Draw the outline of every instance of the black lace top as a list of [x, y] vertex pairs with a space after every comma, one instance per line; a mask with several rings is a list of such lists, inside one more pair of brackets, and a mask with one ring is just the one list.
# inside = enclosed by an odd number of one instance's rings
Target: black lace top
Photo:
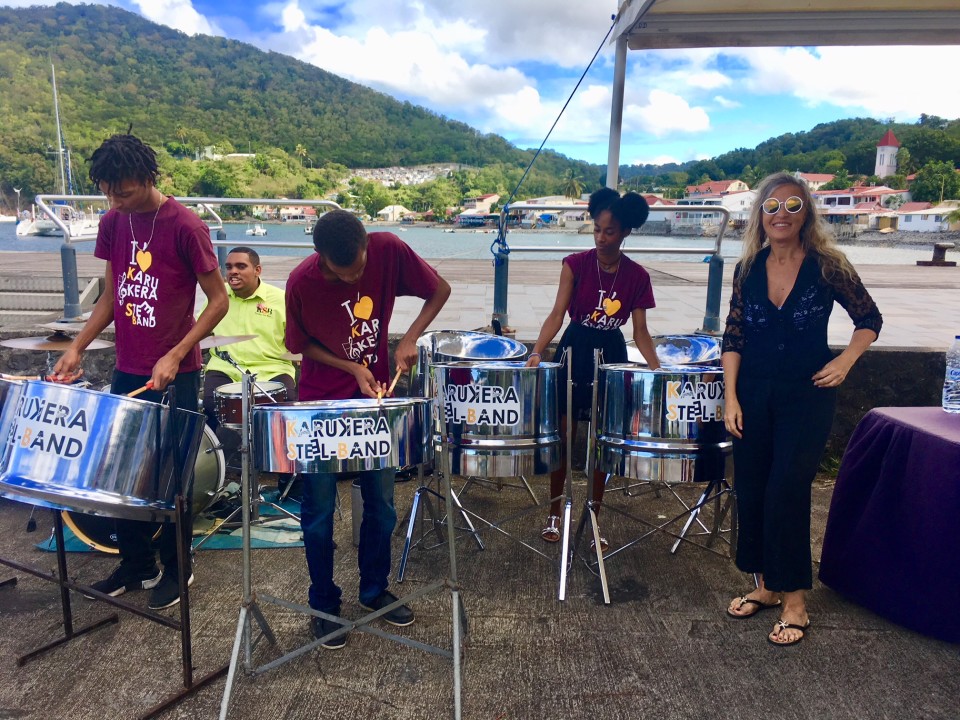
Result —
[[830, 281], [824, 280], [820, 265], [820, 256], [810, 253], [804, 259], [794, 285], [782, 307], [778, 309], [768, 298], [766, 263], [771, 248], [765, 247], [757, 256], [746, 277], [741, 277], [741, 264], [736, 267], [729, 313], [723, 338], [723, 352], [738, 352], [741, 356], [740, 376], [808, 379], [833, 357], [827, 343], [827, 328], [834, 301], [838, 302], [848, 313], [857, 329], [871, 329], [879, 335], [882, 324], [882, 317], [875, 303], [857, 275], [849, 279], [841, 275]]

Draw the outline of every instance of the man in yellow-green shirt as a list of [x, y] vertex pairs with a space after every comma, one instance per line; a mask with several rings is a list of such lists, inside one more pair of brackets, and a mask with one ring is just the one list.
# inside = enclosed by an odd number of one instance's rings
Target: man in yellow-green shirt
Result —
[[[227, 314], [214, 329], [214, 335], [225, 336], [254, 335], [254, 339], [214, 348], [205, 367], [203, 387], [203, 408], [210, 425], [215, 431], [224, 420], [217, 413], [215, 391], [218, 387], [241, 381], [241, 370], [218, 355], [227, 356], [242, 369], [253, 373], [258, 382], [273, 381], [282, 383], [286, 390], [285, 400], [295, 400], [295, 368], [291, 361], [281, 356], [289, 354], [284, 344], [286, 321], [284, 290], [262, 281], [260, 259], [256, 251], [247, 247], [235, 247], [229, 253], [226, 260], [226, 281], [229, 306]], [[239, 399], [240, 391], [236, 388], [235, 396]]]

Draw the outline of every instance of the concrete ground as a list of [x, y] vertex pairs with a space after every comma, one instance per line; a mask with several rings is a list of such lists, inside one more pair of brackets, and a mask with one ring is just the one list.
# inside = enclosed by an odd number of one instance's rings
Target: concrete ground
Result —
[[[598, 579], [580, 559], [571, 570], [567, 600], [557, 601], [556, 549], [538, 540], [545, 509], [536, 509], [504, 526], [516, 537], [551, 556], [551, 562], [499, 533], [484, 532], [485, 551], [463, 536], [458, 543], [459, 584], [469, 624], [463, 656], [463, 717], [487, 720], [591, 717], [596, 720], [650, 717], [690, 720], [774, 716], [785, 718], [956, 720], [960, 691], [960, 657], [956, 646], [912, 633], [854, 605], [816, 581], [808, 603], [813, 626], [806, 640], [794, 648], [775, 648], [765, 641], [775, 613], [746, 620], [729, 620], [723, 611], [732, 597], [751, 587], [727, 556], [687, 544], [671, 555], [672, 538], [660, 531], [620, 553], [608, 565], [613, 603], [603, 604]], [[54, 584], [0, 566], [0, 581], [16, 576], [18, 584], [0, 588], [0, 717], [26, 720], [67, 716], [80, 720], [135, 717], [180, 687], [179, 635], [133, 615], [121, 614], [120, 622], [76, 639], [18, 668], [16, 658], [61, 634], [60, 594]], [[401, 720], [452, 716], [452, 661], [356, 631], [342, 651], [317, 650], [257, 677], [238, 672], [229, 718], [380, 718]], [[886, 319], [881, 345], [943, 350], [958, 330], [960, 269], [893, 266], [858, 267]], [[195, 584], [191, 589], [194, 657], [197, 676], [228, 663], [242, 597], [240, 551], [198, 551]], [[659, 307], [650, 314], [653, 333], [691, 332], [702, 321], [706, 266], [698, 264], [651, 263]], [[472, 329], [487, 325], [492, 304], [492, 268], [486, 263], [448, 262], [437, 267], [453, 286], [455, 295], [433, 327]], [[673, 494], [628, 496], [617, 479], [607, 493], [601, 528], [616, 548], [683, 510]], [[520, 340], [532, 340], [552, 302], [558, 267], [555, 262], [523, 261], [511, 265], [510, 320]], [[37, 510], [38, 531], [26, 532], [30, 507], [0, 499], [0, 557], [54, 571], [56, 555], [36, 549], [52, 527], [50, 511]], [[254, 590], [293, 602], [305, 602], [308, 580], [301, 548], [253, 551]], [[397, 634], [449, 649], [452, 631], [449, 593], [436, 592], [413, 603], [418, 622]], [[278, 644], [259, 643], [253, 660], [258, 666], [309, 641], [308, 619], [276, 606], [261, 605]], [[351, 542], [350, 492], [343, 484], [344, 519], [334, 524], [339, 549], [334, 573], [344, 589], [344, 616], [358, 619], [356, 561]], [[469, 509], [488, 519], [507, 517], [530, 507], [529, 496], [513, 488], [471, 487], [464, 500]], [[392, 586], [401, 595], [448, 576], [447, 548], [415, 548], [404, 582]], [[162, 716], [172, 718], [217, 718], [226, 681], [219, 679]], [[82, 583], [94, 582], [113, 570], [115, 559], [93, 552], [68, 556], [68, 575]], [[813, 550], [815, 575], [833, 485], [825, 480], [814, 485]], [[58, 257], [28, 258], [16, 253], [2, 257], [0, 274], [59, 272]], [[111, 609], [72, 594], [76, 626], [104, 617]], [[397, 484], [397, 508], [401, 516], [410, 508], [415, 482]], [[2, 320], [4, 330], [42, 336], [34, 321]], [[265, 277], [282, 281], [294, 262], [271, 259]], [[840, 317], [831, 328], [832, 343], [849, 338], [849, 322]], [[416, 306], [400, 306], [391, 330], [401, 332]], [[586, 491], [581, 473], [574, 484], [575, 518]], [[689, 504], [700, 486], [674, 487]], [[545, 477], [532, 480], [539, 498], [546, 494]], [[101, 264], [89, 257], [89, 272], [98, 273]], [[126, 596], [145, 605], [144, 592]]]

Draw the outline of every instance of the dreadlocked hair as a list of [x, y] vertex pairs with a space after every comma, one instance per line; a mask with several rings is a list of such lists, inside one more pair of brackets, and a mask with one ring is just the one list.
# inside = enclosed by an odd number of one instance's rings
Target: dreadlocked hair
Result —
[[145, 185], [149, 180], [153, 185], [157, 184], [159, 173], [155, 151], [135, 136], [128, 134], [115, 134], [106, 140], [93, 153], [89, 159], [90, 165], [89, 176], [94, 185], [99, 187], [101, 182], [105, 182], [110, 190], [116, 189], [124, 180], [133, 180]]

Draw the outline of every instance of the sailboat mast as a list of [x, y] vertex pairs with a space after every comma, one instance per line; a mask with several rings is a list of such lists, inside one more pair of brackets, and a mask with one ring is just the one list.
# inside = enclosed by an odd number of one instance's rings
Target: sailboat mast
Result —
[[55, 66], [51, 64], [52, 81], [55, 115], [57, 134], [57, 152], [59, 161], [60, 183], [60, 194], [67, 194], [66, 165], [64, 151], [58, 97], [55, 72]]

